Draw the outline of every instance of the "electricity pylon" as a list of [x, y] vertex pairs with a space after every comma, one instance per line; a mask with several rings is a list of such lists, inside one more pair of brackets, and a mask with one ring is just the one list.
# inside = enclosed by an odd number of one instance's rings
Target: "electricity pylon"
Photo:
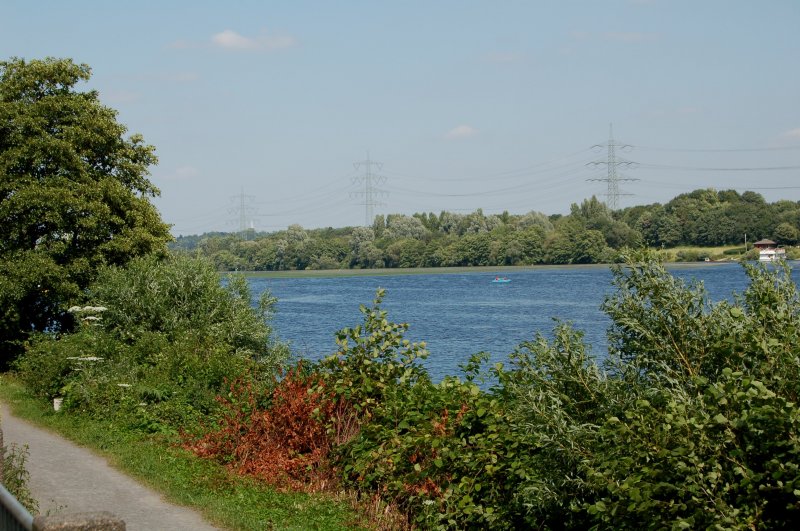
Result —
[[607, 168], [607, 176], [602, 178], [595, 178], [587, 179], [587, 181], [598, 181], [607, 183], [606, 204], [610, 210], [614, 211], [619, 208], [619, 197], [622, 195], [633, 195], [620, 192], [619, 182], [624, 181], [636, 181], [640, 179], [623, 176], [616, 170], [620, 167], [634, 168], [638, 163], [617, 157], [616, 152], [617, 149], [622, 150], [631, 149], [630, 145], [616, 143], [613, 137], [613, 125], [609, 124], [609, 139], [606, 145], [598, 144], [591, 147], [594, 148], [600, 148], [607, 147], [607, 160], [603, 161], [594, 161], [587, 164], [593, 166], [605, 165]]
[[376, 200], [380, 197], [385, 197], [387, 192], [375, 186], [387, 182], [384, 176], [377, 174], [371, 170], [374, 165], [379, 171], [382, 167], [382, 164], [371, 160], [368, 151], [366, 160], [354, 163], [355, 170], [364, 167], [364, 174], [353, 179], [355, 183], [364, 185], [364, 191], [354, 192], [350, 195], [363, 197], [363, 203], [359, 203], [365, 205], [365, 226], [371, 226], [374, 219], [374, 207], [379, 206], [384, 206], [384, 203]]
[[249, 214], [251, 221], [258, 209], [250, 205], [255, 200], [255, 196], [245, 194], [243, 188], [241, 192], [238, 196], [231, 196], [231, 200], [236, 206], [229, 209], [229, 212], [237, 215], [238, 220], [238, 234], [241, 240], [247, 240], [248, 229], [253, 228], [247, 226], [248, 218]]

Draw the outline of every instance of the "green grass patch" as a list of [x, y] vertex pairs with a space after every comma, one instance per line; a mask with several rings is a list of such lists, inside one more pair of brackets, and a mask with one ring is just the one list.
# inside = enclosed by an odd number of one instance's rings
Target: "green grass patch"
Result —
[[744, 246], [739, 246], [741, 247], [735, 247], [727, 249], [724, 250], [722, 254], [726, 255], [727, 256], [740, 256], [745, 254], [746, 250]]
[[[725, 251], [728, 251], [732, 249], [742, 248], [743, 251], [742, 246], [711, 246], [707, 247], [703, 246], [678, 246], [676, 247], [668, 248], [667, 251], [671, 252], [690, 251], [701, 252], [705, 252], [713, 254], [725, 254]], [[752, 245], [749, 247], [752, 248]]]
[[1, 375], [0, 380], [0, 398], [9, 405], [14, 414], [100, 453], [114, 466], [163, 494], [172, 502], [197, 509], [214, 525], [238, 530], [291, 529], [339, 530], [357, 528], [361, 518], [347, 503], [336, 500], [329, 495], [281, 492], [253, 480], [236, 476], [217, 464], [197, 458], [167, 439], [127, 431], [112, 422], [106, 422], [55, 412], [49, 405], [30, 397], [23, 386], [10, 375]]
[[666, 262], [692, 262], [703, 261], [707, 258], [713, 261], [734, 261], [738, 260], [744, 256], [744, 248], [741, 246], [712, 246], [708, 247], [698, 246], [679, 246], [671, 248], [655, 249], [661, 253]]

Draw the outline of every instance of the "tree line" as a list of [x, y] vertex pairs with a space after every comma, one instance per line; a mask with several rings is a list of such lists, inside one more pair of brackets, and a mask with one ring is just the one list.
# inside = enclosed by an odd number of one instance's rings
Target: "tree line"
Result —
[[[305, 229], [296, 223], [285, 230], [269, 233], [210, 233], [197, 236], [179, 236], [172, 245], [174, 249], [198, 252], [211, 259], [219, 270], [262, 271], [325, 269], [393, 268], [605, 263], [617, 261], [620, 249], [646, 247], [670, 249], [680, 246], [740, 246], [766, 237], [784, 245], [796, 245], [800, 239], [800, 203], [786, 200], [769, 203], [760, 194], [750, 191], [700, 189], [679, 195], [665, 204], [656, 203], [612, 211], [594, 196], [572, 206], [569, 215], [547, 215], [536, 211], [517, 216], [508, 213], [485, 215], [480, 209], [466, 215], [451, 212], [377, 215], [371, 227]], [[701, 255], [684, 252], [674, 257], [679, 260], [703, 259]]]

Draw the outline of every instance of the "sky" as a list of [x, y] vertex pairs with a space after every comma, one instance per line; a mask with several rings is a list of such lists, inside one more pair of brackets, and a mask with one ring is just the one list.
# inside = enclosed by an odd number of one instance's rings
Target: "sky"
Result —
[[160, 161], [149, 177], [162, 193], [154, 202], [176, 236], [247, 228], [273, 232], [297, 223], [306, 228], [364, 226], [368, 215], [447, 211], [522, 214], [532, 211], [561, 215], [591, 195], [607, 201], [610, 153], [613, 144], [619, 207], [666, 202], [677, 195], [700, 188], [754, 190], [770, 201], [800, 199], [800, 0], [556, 0], [256, 1], [101, 1], [3, 0], [0, 19], [0, 58], [69, 58], [92, 67], [92, 79], [80, 90], [97, 89], [102, 102], [118, 111], [118, 120], [155, 147]]

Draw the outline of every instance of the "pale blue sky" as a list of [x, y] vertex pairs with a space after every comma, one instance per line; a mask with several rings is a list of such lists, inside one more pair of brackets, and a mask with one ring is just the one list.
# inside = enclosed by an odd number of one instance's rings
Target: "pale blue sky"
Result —
[[163, 193], [156, 203], [175, 234], [238, 230], [241, 193], [246, 194], [247, 222], [260, 230], [278, 230], [296, 222], [307, 228], [364, 224], [365, 211], [353, 164], [369, 155], [384, 166], [372, 170], [386, 178], [375, 214], [456, 211], [567, 213], [571, 203], [606, 193], [606, 183], [586, 180], [605, 176], [605, 168], [585, 165], [606, 158], [606, 150], [590, 148], [607, 142], [610, 122], [618, 142], [635, 146], [618, 155], [641, 164], [623, 173], [640, 180], [621, 183], [620, 206], [666, 201], [680, 193], [703, 187], [759, 191], [769, 200], [800, 200], [800, 3], [796, 0], [416, 1], [145, 1], [133, 2], [5, 0], [0, 18], [0, 58], [70, 57], [94, 68], [90, 87], [99, 90], [103, 101], [118, 110], [121, 121], [156, 147], [160, 161], [151, 178]]

